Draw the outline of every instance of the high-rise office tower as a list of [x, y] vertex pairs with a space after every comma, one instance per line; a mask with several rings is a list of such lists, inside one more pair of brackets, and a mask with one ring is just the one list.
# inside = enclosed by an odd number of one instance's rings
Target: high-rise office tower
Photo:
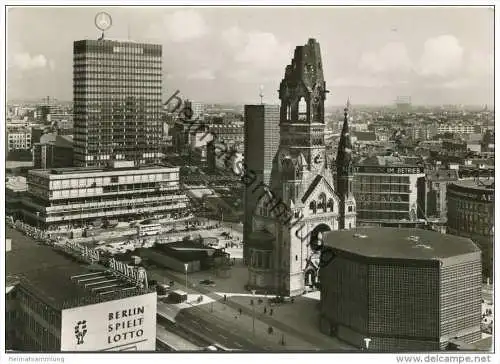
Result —
[[103, 166], [110, 162], [123, 160], [134, 161], [135, 165], [153, 164], [159, 160], [161, 135], [162, 81], [162, 46], [158, 45], [101, 39], [99, 40], [82, 40], [74, 42], [74, 166]]
[[[244, 149], [245, 163], [249, 170], [253, 171], [257, 177], [257, 179], [269, 186], [273, 160], [278, 149], [280, 140], [280, 129], [279, 125], [280, 115], [280, 105], [272, 105], [260, 104], [258, 105], [245, 105], [244, 110], [245, 125], [244, 128]], [[245, 242], [252, 230], [252, 215], [256, 206], [259, 194], [252, 191], [254, 187], [250, 186], [245, 188], [244, 195], [244, 240]], [[244, 245], [244, 262], [247, 262], [248, 254], [248, 247]]]

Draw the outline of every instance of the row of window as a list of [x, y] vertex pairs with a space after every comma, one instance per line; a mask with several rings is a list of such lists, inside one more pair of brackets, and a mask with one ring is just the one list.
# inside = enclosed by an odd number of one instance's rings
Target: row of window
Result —
[[[120, 52], [108, 53], [100, 52], [98, 53], [90, 52], [75, 54], [73, 58], [75, 62], [81, 62], [83, 61], [92, 62], [100, 60], [113, 60], [122, 59], [139, 61], [156, 62], [162, 62], [162, 58], [161, 54], [155, 55], [145, 54], [143, 48], [122, 47], [131, 51], [127, 52]], [[142, 49], [142, 52], [138, 51]]]
[[127, 79], [134, 75], [148, 75], [157, 77], [162, 75], [162, 71], [161, 67], [148, 67], [138, 68], [140, 67], [129, 68], [126, 73], [121, 66], [116, 67], [77, 67], [74, 69], [73, 78], [75, 80], [108, 78], [108, 75], [116, 75], [118, 78]]
[[402, 211], [408, 212], [409, 210], [409, 204], [407, 203], [391, 203], [365, 202], [358, 202], [357, 204], [358, 210], [367, 210], [371, 211], [376, 210], [382, 210], [387, 212]]
[[371, 194], [376, 193], [397, 193], [401, 194], [406, 193], [410, 193], [410, 189], [408, 185], [398, 184], [364, 184], [354, 183], [354, 193], [359, 194], [363, 192], [370, 192]]
[[443, 282], [449, 279], [457, 279], [461, 277], [468, 277], [472, 275], [480, 274], [481, 270], [481, 264], [479, 260], [474, 262], [466, 262], [449, 266], [442, 268], [441, 273], [441, 279]]
[[453, 334], [466, 329], [477, 326], [480, 318], [476, 312], [472, 312], [467, 315], [463, 316], [457, 317], [448, 321], [442, 322], [441, 329], [441, 335], [443, 336]]
[[109, 213], [113, 214], [114, 213], [124, 212], [130, 210], [131, 213], [133, 209], [138, 210], [149, 211], [153, 209], [157, 211], [164, 211], [171, 210], [170, 206], [171, 207], [177, 207], [186, 205], [180, 201], [174, 202], [168, 201], [166, 202], [162, 201], [160, 202], [144, 202], [140, 204], [134, 205], [123, 206], [107, 207], [88, 207], [83, 211], [77, 211], [76, 213], [62, 212], [50, 213], [50, 217], [59, 217], [65, 220], [77, 220], [83, 218], [82, 215], [94, 213], [98, 213], [102, 216], [109, 216]]
[[400, 220], [409, 219], [409, 212], [397, 212], [375, 211], [366, 211], [358, 210], [357, 218], [361, 220], [373, 220], [377, 221], [382, 220]]
[[449, 195], [448, 200], [448, 205], [455, 207], [460, 210], [464, 209], [472, 212], [487, 213], [493, 213], [493, 203], [484, 203], [473, 201], [469, 201], [461, 199], [457, 199]]
[[409, 194], [394, 194], [372, 193], [355, 193], [356, 201], [371, 201], [378, 202], [376, 201], [385, 202], [389, 202], [404, 203], [408, 204], [409, 200]]

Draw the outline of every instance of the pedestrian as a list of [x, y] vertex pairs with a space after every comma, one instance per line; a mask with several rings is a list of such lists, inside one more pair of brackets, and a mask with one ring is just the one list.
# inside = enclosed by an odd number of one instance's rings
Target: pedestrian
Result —
[[227, 297], [224, 293], [224, 298], [223, 299], [225, 303], [227, 301]]
[[274, 311], [271, 307], [270, 312], [270, 316], [272, 316]]
[[264, 307], [264, 314], [268, 313], [267, 312], [267, 307]]
[[242, 315], [242, 310], [243, 309], [239, 308], [239, 314]]

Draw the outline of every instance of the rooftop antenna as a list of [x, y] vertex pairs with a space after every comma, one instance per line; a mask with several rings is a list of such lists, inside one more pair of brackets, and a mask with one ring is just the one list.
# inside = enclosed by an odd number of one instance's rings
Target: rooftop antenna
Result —
[[264, 96], [263, 91], [264, 87], [262, 84], [260, 87], [260, 91], [259, 95], [261, 102], [261, 106], [263, 103], [263, 98]]

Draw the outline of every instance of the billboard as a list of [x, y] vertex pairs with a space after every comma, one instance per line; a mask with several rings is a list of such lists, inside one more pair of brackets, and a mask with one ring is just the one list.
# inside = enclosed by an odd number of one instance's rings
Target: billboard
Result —
[[157, 305], [156, 292], [85, 306], [62, 310], [61, 323], [61, 351], [154, 351], [156, 346], [156, 312]]
[[354, 166], [354, 173], [386, 174], [396, 174], [400, 175], [415, 174], [424, 174], [424, 167], [418, 166], [400, 166], [396, 167], [378, 166]]

